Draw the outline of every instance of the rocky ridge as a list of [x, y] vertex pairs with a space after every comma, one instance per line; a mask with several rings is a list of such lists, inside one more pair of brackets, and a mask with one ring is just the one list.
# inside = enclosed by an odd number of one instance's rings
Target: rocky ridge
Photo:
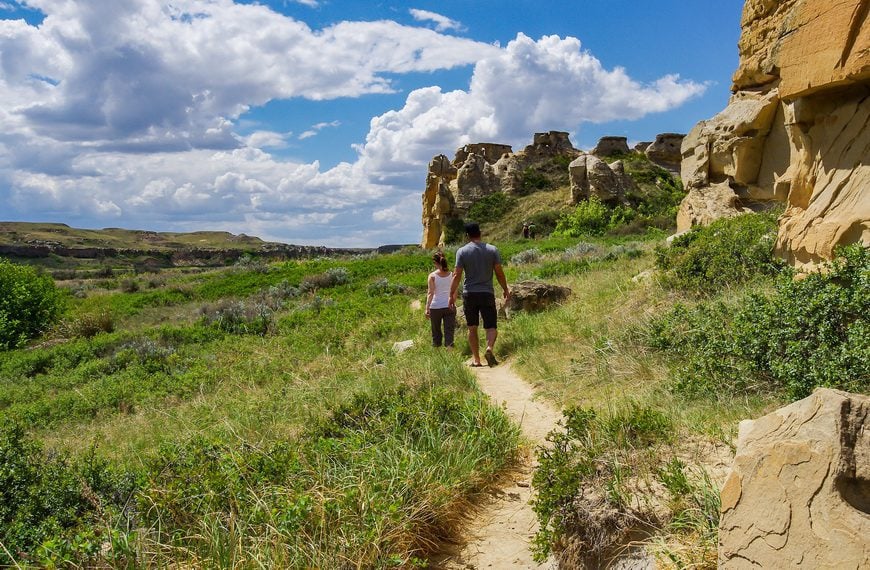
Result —
[[479, 143], [466, 145], [457, 150], [452, 160], [442, 154], [435, 156], [429, 164], [425, 190], [422, 197], [422, 218], [423, 232], [421, 247], [428, 249], [443, 245], [446, 240], [446, 231], [450, 222], [462, 220], [477, 201], [498, 192], [514, 197], [531, 191], [527, 183], [533, 175], [550, 179], [566, 179], [571, 191], [565, 194], [565, 204], [576, 204], [593, 196], [606, 203], [615, 204], [623, 200], [626, 193], [637, 189], [634, 182], [626, 172], [622, 161], [613, 159], [633, 152], [645, 154], [655, 163], [674, 171], [679, 163], [679, 157], [669, 147], [678, 146], [684, 135], [672, 134], [659, 135], [655, 142], [643, 143], [634, 150], [629, 149], [626, 137], [604, 136], [592, 151], [587, 153], [574, 147], [567, 132], [551, 131], [534, 134], [533, 142], [521, 151], [514, 153], [509, 145], [494, 143]]

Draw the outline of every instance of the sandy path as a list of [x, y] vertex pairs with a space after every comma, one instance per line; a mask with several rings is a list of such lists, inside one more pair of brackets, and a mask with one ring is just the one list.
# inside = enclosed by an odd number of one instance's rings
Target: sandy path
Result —
[[[539, 564], [533, 561], [530, 549], [531, 540], [537, 529], [537, 521], [529, 502], [532, 497], [531, 480], [534, 466], [530, 457], [492, 496], [490, 501], [477, 513], [468, 525], [469, 533], [468, 542], [458, 547], [455, 553], [433, 562], [434, 566], [446, 570], [469, 569], [555, 568], [554, 560]], [[521, 426], [524, 436], [534, 444], [543, 443], [546, 434], [554, 428], [561, 415], [554, 407], [534, 399], [533, 388], [512, 371], [509, 363], [503, 363], [493, 368], [474, 368], [481, 390], [491, 398], [494, 404], [503, 406], [509, 417]]]

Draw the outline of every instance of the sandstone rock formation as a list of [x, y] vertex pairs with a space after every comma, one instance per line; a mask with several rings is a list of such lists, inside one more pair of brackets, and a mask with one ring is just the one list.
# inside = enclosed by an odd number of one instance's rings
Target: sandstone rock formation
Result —
[[630, 153], [626, 137], [616, 136], [606, 136], [601, 138], [596, 146], [592, 150], [590, 153], [598, 157], [605, 157], [622, 154], [626, 154]]
[[870, 397], [819, 388], [813, 395], [754, 421], [741, 422], [737, 451], [732, 470], [721, 491], [719, 567], [725, 569], [762, 568], [870, 568], [870, 402]]
[[[654, 163], [674, 173], [679, 173], [682, 158], [681, 151], [681, 144], [686, 135], [675, 133], [664, 133], [656, 136], [656, 140], [645, 147], [642, 152]], [[638, 150], [638, 145], [636, 145], [634, 150]]]
[[575, 204], [594, 196], [603, 202], [610, 204], [617, 204], [627, 192], [635, 187], [633, 179], [625, 171], [622, 161], [616, 161], [610, 165], [592, 154], [580, 156], [569, 164], [569, 177], [571, 188], [571, 203]]
[[539, 312], [566, 299], [572, 293], [569, 288], [551, 284], [542, 281], [532, 280], [516, 282], [511, 288], [511, 295], [506, 308], [508, 315], [514, 312], [522, 311], [527, 312]]
[[475, 202], [496, 192], [503, 192], [509, 195], [521, 193], [523, 186], [524, 171], [528, 168], [548, 164], [552, 165], [555, 157], [564, 156], [572, 159], [582, 153], [571, 145], [567, 132], [552, 131], [545, 133], [535, 133], [532, 144], [515, 154], [509, 145], [493, 143], [479, 143], [466, 145], [458, 150], [452, 162], [443, 155], [436, 156], [429, 164], [426, 187], [423, 196], [422, 220], [423, 226], [422, 248], [432, 248], [444, 243], [447, 224], [452, 220], [461, 219]]
[[859, 242], [870, 245], [870, 21], [870, 0], [748, 0], [744, 8], [740, 43], [740, 65], [733, 78], [733, 95], [727, 108], [713, 119], [699, 123], [682, 143], [682, 179], [689, 192], [678, 217], [678, 230], [779, 202], [786, 205], [777, 240], [777, 252], [797, 267], [811, 267], [831, 258], [836, 245]]

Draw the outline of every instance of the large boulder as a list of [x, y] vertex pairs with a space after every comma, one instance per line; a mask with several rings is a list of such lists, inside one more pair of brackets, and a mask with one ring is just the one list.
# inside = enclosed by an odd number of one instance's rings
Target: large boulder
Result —
[[566, 287], [551, 284], [536, 280], [528, 280], [515, 283], [511, 288], [511, 295], [506, 307], [506, 311], [508, 315], [514, 312], [539, 312], [566, 299], [571, 293], [571, 289]]
[[870, 245], [870, 99], [867, 95], [870, 84], [870, 2], [866, 0], [750, 0], [745, 3], [739, 47], [741, 60], [733, 79], [733, 95], [725, 111], [693, 128], [682, 144], [682, 176], [688, 195], [681, 211], [679, 229], [712, 221], [709, 217], [695, 217], [689, 205], [707, 199], [700, 196], [710, 192], [722, 196], [721, 184], [727, 184], [737, 197], [734, 210], [721, 209], [722, 215], [732, 215], [742, 208], [756, 209], [778, 201], [786, 206], [777, 241], [777, 253], [793, 265], [807, 270], [831, 258], [836, 246], [858, 242]]
[[827, 389], [818, 389], [813, 395], [754, 421], [741, 421], [734, 465], [721, 491], [721, 518], [719, 532], [719, 567], [725, 569], [776, 568], [870, 568], [870, 428], [870, 397]]

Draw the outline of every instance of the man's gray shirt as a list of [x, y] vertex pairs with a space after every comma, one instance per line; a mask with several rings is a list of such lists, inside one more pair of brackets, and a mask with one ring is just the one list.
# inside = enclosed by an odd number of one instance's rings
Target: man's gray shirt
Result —
[[494, 265], [502, 263], [499, 251], [495, 246], [482, 242], [469, 242], [458, 250], [456, 256], [456, 268], [461, 268], [464, 272], [464, 293], [483, 292], [494, 293], [493, 281]]

